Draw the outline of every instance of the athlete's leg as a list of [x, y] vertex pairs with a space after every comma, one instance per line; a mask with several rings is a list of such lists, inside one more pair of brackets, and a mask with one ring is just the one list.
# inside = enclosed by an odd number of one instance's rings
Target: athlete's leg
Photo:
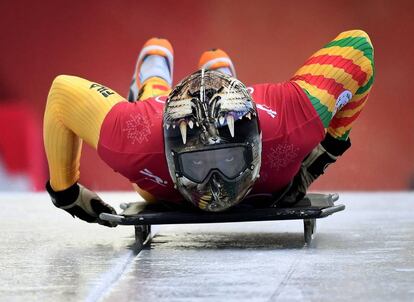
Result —
[[58, 191], [65, 190], [79, 180], [79, 164], [81, 151], [82, 141], [84, 141], [96, 150], [99, 138], [101, 126], [106, 115], [115, 104], [121, 101], [125, 101], [119, 94], [101, 85], [78, 77], [61, 75], [57, 77], [52, 84], [48, 97], [44, 117], [44, 123], [43, 127], [44, 135], [44, 143], [49, 166], [50, 178], [50, 184], [53, 190]]
[[[138, 57], [129, 91], [128, 99], [130, 102], [141, 101], [153, 97], [162, 96], [166, 96], [170, 93], [172, 85], [173, 65], [173, 56], [174, 52], [171, 44], [167, 39], [151, 38], [144, 45]], [[136, 184], [132, 184], [134, 189], [148, 202], [157, 202], [154, 196], [138, 187]]]
[[353, 124], [365, 104], [373, 82], [374, 75], [373, 47], [368, 35], [363, 30], [350, 30], [342, 33], [320, 50], [313, 54], [295, 74], [292, 80], [298, 84], [307, 94], [318, 113], [327, 131], [333, 138], [341, 140], [346, 140]]
[[172, 84], [173, 62], [173, 49], [171, 44], [167, 39], [151, 38], [144, 45], [138, 57], [133, 77], [130, 87], [128, 99], [130, 101], [144, 100], [152, 97], [165, 96], [170, 93]]
[[234, 77], [236, 77], [236, 72], [233, 63], [227, 53], [220, 49], [212, 49], [204, 52], [201, 56], [199, 60], [198, 67], [200, 69], [216, 70]]

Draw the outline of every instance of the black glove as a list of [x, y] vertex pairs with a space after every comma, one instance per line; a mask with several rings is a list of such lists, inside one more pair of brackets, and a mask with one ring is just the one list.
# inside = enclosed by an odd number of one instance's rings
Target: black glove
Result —
[[309, 187], [319, 176], [323, 174], [328, 166], [336, 161], [338, 157], [342, 155], [346, 150], [350, 148], [351, 144], [349, 139], [344, 141], [333, 138], [331, 135], [327, 134], [324, 140], [316, 147], [312, 151], [304, 160], [298, 172], [293, 179], [291, 184], [279, 198], [276, 202], [277, 205], [282, 207], [291, 206], [295, 204], [304, 198]]
[[62, 191], [54, 191], [50, 185], [50, 181], [46, 183], [46, 189], [50, 196], [54, 205], [59, 208], [64, 210], [73, 216], [90, 223], [98, 223], [105, 226], [114, 227], [117, 225], [107, 221], [99, 220], [99, 214], [104, 213], [117, 214], [115, 210], [109, 205], [102, 201], [96, 193], [89, 190], [80, 184], [76, 183], [67, 189]]

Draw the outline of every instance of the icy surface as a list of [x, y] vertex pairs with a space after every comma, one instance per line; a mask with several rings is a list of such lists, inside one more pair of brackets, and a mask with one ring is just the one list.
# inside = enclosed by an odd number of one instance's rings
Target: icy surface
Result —
[[[45, 194], [0, 194], [0, 226], [3, 231], [0, 240], [0, 301], [95, 301], [357, 301], [414, 301], [414, 193], [342, 193], [338, 202], [347, 205], [347, 210], [317, 221], [317, 234], [313, 247], [304, 247], [302, 221], [283, 221], [254, 223], [160, 226], [151, 246], [135, 256], [133, 247], [133, 227], [122, 226], [112, 229], [84, 223], [55, 208]], [[137, 200], [134, 194], [107, 193], [100, 195], [114, 205], [120, 202]]]

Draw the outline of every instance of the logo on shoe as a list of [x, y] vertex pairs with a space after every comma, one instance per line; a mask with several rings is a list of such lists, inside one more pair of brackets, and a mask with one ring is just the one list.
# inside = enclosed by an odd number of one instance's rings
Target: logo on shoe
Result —
[[93, 83], [90, 87], [89, 89], [95, 89], [102, 95], [106, 98], [107, 97], [114, 94], [115, 93], [108, 88], [102, 85], [95, 83]]
[[168, 182], [163, 180], [159, 177], [153, 174], [151, 171], [147, 169], [144, 169], [139, 171], [140, 173], [148, 177], [143, 178], [146, 179], [156, 183], [162, 186], [166, 186], [168, 183]]

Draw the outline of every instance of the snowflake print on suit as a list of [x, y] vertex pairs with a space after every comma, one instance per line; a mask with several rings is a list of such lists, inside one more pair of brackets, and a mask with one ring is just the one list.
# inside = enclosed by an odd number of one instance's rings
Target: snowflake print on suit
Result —
[[127, 137], [131, 142], [131, 144], [135, 144], [136, 142], [139, 144], [149, 141], [149, 137], [151, 134], [151, 128], [153, 125], [150, 119], [140, 114], [131, 115], [130, 114], [130, 119], [125, 122], [125, 126], [122, 130], [123, 132], [127, 132]]
[[272, 147], [271, 150], [270, 154], [266, 155], [270, 163], [271, 167], [277, 171], [288, 166], [291, 163], [295, 161], [298, 155], [299, 148], [295, 146], [292, 144], [280, 144], [275, 147]]

